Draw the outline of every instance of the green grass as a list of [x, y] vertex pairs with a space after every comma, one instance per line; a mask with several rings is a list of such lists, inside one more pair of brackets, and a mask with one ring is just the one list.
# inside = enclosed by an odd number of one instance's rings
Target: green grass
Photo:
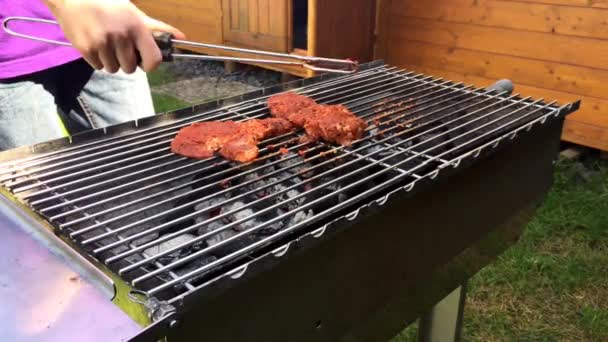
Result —
[[175, 76], [168, 71], [167, 64], [161, 64], [156, 70], [147, 74], [149, 85], [152, 87], [160, 86], [161, 85], [172, 82], [176, 80]]
[[[482, 270], [470, 281], [465, 313], [463, 340], [468, 341], [608, 341], [608, 163], [590, 159], [581, 162], [563, 161], [556, 166], [555, 184], [544, 203], [528, 226], [520, 242], [500, 257], [498, 261]], [[410, 327], [397, 337], [394, 342], [415, 341], [415, 327]]]
[[155, 110], [156, 113], [160, 113], [169, 111], [184, 108], [192, 105], [181, 100], [168, 95], [160, 94], [156, 93], [152, 93], [152, 97]]

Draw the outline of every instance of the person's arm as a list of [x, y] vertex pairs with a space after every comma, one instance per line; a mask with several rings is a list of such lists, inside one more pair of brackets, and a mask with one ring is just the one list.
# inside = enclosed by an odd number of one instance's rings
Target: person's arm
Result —
[[96, 69], [103, 69], [112, 73], [117, 72], [119, 68], [128, 73], [134, 72], [137, 66], [137, 51], [141, 57], [141, 67], [146, 71], [154, 70], [162, 61], [161, 53], [152, 36], [152, 32], [169, 32], [179, 39], [185, 39], [184, 34], [175, 28], [164, 23], [149, 17], [128, 0], [43, 0], [57, 19], [66, 37], [83, 56], [86, 61]]

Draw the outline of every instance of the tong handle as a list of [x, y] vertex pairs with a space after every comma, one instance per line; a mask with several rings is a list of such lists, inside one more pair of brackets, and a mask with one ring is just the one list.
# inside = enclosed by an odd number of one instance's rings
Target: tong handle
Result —
[[[68, 46], [72, 46], [72, 44], [68, 42], [48, 39], [25, 34], [14, 31], [8, 27], [9, 22], [14, 21], [22, 21], [55, 25], [59, 25], [56, 21], [52, 20], [38, 18], [24, 17], [6, 17], [3, 21], [2, 25], [3, 29], [7, 34], [22, 38], [57, 45]], [[173, 36], [171, 33], [163, 32], [154, 32], [153, 35], [155, 41], [161, 52], [163, 61], [173, 61]], [[137, 52], [137, 64], [141, 65], [141, 56]]]
[[[204, 60], [246, 62], [285, 65], [296, 66], [306, 68], [313, 71], [349, 74], [357, 71], [358, 65], [356, 61], [296, 55], [265, 51], [210, 44], [200, 43], [175, 39], [171, 33], [161, 32], [155, 32], [153, 35], [155, 41], [161, 52], [162, 57], [162, 61], [167, 62], [172, 61], [176, 58], [182, 58]], [[212, 56], [189, 54], [173, 54], [174, 45], [184, 45], [186, 46], [221, 50], [252, 54], [287, 59], [295, 59], [299, 61], [296, 61], [251, 58], [216, 56]], [[14, 17], [5, 17], [2, 24], [3, 29], [7, 34], [18, 37], [57, 45], [68, 46], [73, 46], [69, 42], [52, 40], [16, 32], [9, 28], [8, 23], [11, 21], [20, 21], [59, 25], [56, 21], [52, 20], [28, 17]], [[137, 51], [137, 64], [140, 65], [142, 60], [140, 55]]]
[[[161, 52], [162, 56], [162, 62], [170, 62], [174, 60], [173, 55], [173, 41], [174, 37], [173, 34], [166, 32], [153, 32], [153, 36], [155, 41]], [[137, 56], [138, 60], [138, 66], [141, 62], [141, 58], [138, 52]]]

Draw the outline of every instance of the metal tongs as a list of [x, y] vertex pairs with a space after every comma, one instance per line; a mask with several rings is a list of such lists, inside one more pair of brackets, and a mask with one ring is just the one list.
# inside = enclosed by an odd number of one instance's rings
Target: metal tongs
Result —
[[[163, 57], [163, 61], [172, 61], [176, 58], [221, 61], [231, 61], [249, 63], [273, 64], [299, 66], [317, 72], [323, 72], [349, 74], [356, 72], [358, 68], [357, 61], [296, 55], [257, 50], [239, 48], [227, 46], [210, 44], [174, 39], [173, 35], [169, 33], [154, 33], [154, 38], [161, 51]], [[174, 52], [174, 46], [184, 46], [214, 49], [281, 58], [287, 59], [298, 60], [299, 61], [290, 61], [267, 59], [247, 58], [220, 56], [213, 56], [193, 54], [183, 54]], [[9, 27], [9, 22], [14, 21], [20, 21], [59, 25], [56, 21], [46, 19], [14, 16], [15, 17], [6, 17], [3, 21], [3, 30], [10, 35], [31, 40], [53, 44], [67, 46], [73, 46], [68, 42], [52, 40], [33, 36], [13, 31]]]

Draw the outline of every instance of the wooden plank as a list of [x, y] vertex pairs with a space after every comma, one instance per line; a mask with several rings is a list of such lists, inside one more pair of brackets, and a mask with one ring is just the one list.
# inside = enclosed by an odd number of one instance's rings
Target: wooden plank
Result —
[[259, 12], [259, 33], [264, 34], [269, 34], [270, 32], [270, 19], [269, 15], [266, 15], [269, 13], [270, 5], [270, 0], [259, 0], [258, 8]]
[[228, 14], [230, 18], [230, 24], [228, 27], [229, 30], [235, 29], [239, 29], [239, 0], [232, 0], [228, 1], [224, 0], [223, 2], [225, 5], [222, 9]]
[[251, 32], [258, 33], [259, 31], [259, 19], [260, 15], [258, 3], [258, 0], [248, 0], [248, 12], [249, 22], [248, 31]]
[[517, 91], [527, 95], [566, 102], [582, 99], [582, 105], [579, 111], [567, 117], [564, 132], [564, 140], [597, 148], [608, 148], [608, 49], [608, 0], [433, 0], [424, 2], [411, 0], [392, 0], [389, 29], [386, 37], [378, 37], [379, 41], [386, 41], [387, 46], [384, 53], [389, 63], [403, 66], [432, 74], [481, 85], [487, 85], [500, 78], [509, 78], [515, 81]]
[[215, 10], [219, 9], [219, 0], [207, 0], [203, 1], [197, 0], [164, 0], [166, 1], [158, 0], [140, 0], [135, 3], [138, 7], [142, 6], [159, 5], [174, 9], [179, 11], [184, 10]]
[[266, 15], [269, 17], [270, 35], [286, 37], [288, 32], [287, 23], [287, 0], [283, 0], [277, 1], [275, 0]]
[[608, 129], [579, 122], [568, 118], [565, 122], [562, 135], [562, 139], [566, 141], [590, 147], [605, 151], [608, 151]]
[[398, 61], [404, 63], [425, 66], [440, 69], [485, 77], [492, 79], [508, 78], [516, 82], [535, 86], [540, 85], [544, 88], [570, 93], [602, 98], [606, 98], [608, 94], [608, 71], [544, 61], [458, 48], [454, 48], [422, 42], [401, 40], [392, 47], [387, 60], [393, 62]]
[[436, 21], [395, 15], [392, 19], [392, 32], [389, 38], [393, 43], [402, 39], [432, 43], [447, 46], [521, 57], [551, 61], [559, 63], [583, 66], [600, 69], [608, 70], [608, 44], [600, 44], [597, 39], [563, 36], [533, 32], [521, 32], [509, 29], [489, 27], [484, 27], [476, 25], [440, 22]]
[[188, 39], [216, 44], [222, 44], [222, 23], [220, 5], [219, 1], [213, 2], [205, 2], [204, 7], [202, 3], [186, 1], [182, 2], [175, 0], [159, 1], [146, 0], [141, 2], [139, 8], [148, 15], [163, 21], [178, 28], [185, 33]]
[[604, 8], [608, 8], [608, 0], [506, 0], [509, 1], [527, 3], [537, 3], [557, 5], [576, 7], [581, 7]]
[[315, 27], [314, 42], [315, 46], [313, 50], [319, 55], [324, 57], [345, 58], [352, 58], [363, 62], [373, 60], [376, 0], [327, 1], [321, 0], [314, 2]]
[[239, 0], [238, 15], [239, 23], [238, 27], [240, 31], [247, 31], [249, 27], [249, 17], [248, 4], [248, 0]]
[[288, 0], [290, 1], [286, 1], [286, 5], [285, 26], [287, 30], [286, 33], [285, 43], [285, 47], [288, 52], [291, 52], [293, 49], [293, 9], [293, 0]]
[[[236, 28], [231, 27], [231, 25], [224, 24], [223, 37], [223, 43], [228, 45], [280, 52], [288, 52], [287, 36], [288, 32], [286, 10], [286, 5], [288, 0], [274, 0], [271, 7], [269, 2], [265, 3], [269, 6], [259, 6], [258, 0], [237, 0], [237, 8], [233, 7], [235, 0], [230, 1], [224, 0], [223, 4], [226, 6], [223, 10], [233, 16], [238, 16], [238, 24]], [[268, 18], [268, 24], [264, 33], [259, 32], [260, 24], [263, 20], [257, 17]], [[250, 9], [253, 4], [254, 10]], [[258, 12], [257, 16], [253, 15]]]
[[405, 16], [459, 23], [466, 23], [484, 26], [489, 26], [558, 34], [605, 39], [608, 38], [608, 12], [589, 7], [577, 7], [495, 0], [479, 0], [475, 1], [465, 0], [433, 0], [424, 2], [418, 1], [402, 1], [394, 8], [395, 14]]
[[377, 0], [376, 14], [375, 34], [374, 59], [381, 59], [385, 60], [388, 58], [389, 38], [389, 34], [391, 15], [392, 0]]
[[307, 34], [308, 38], [307, 47], [308, 52], [313, 56], [318, 56], [317, 49], [318, 46], [317, 41], [317, 8], [318, 8], [317, 4], [317, 0], [308, 0], [308, 11]]

